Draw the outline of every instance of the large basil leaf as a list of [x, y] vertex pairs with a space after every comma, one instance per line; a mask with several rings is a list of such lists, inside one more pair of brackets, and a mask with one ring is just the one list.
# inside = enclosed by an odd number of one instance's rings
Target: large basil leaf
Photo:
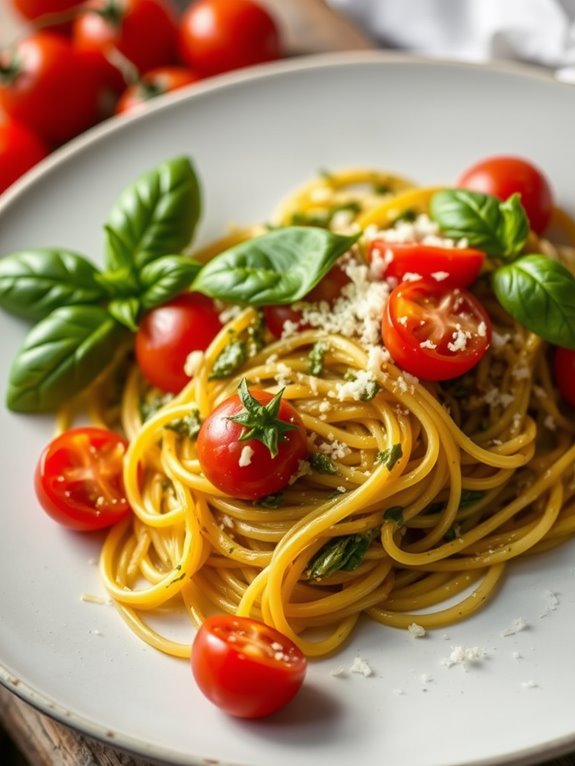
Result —
[[140, 273], [140, 281], [141, 287], [140, 300], [142, 308], [146, 310], [163, 303], [167, 301], [190, 286], [194, 278], [201, 268], [201, 264], [187, 257], [174, 255], [167, 255], [146, 265]]
[[7, 405], [10, 410], [21, 412], [48, 412], [56, 409], [92, 382], [112, 362], [125, 331], [104, 308], [93, 306], [61, 307], [42, 320], [31, 330], [11, 367], [7, 395]]
[[320, 580], [328, 577], [337, 571], [352, 571], [358, 568], [362, 562], [374, 536], [373, 532], [362, 533], [334, 538], [328, 542], [317, 552], [308, 565], [308, 575], [310, 580]]
[[191, 240], [201, 213], [201, 198], [199, 182], [190, 160], [185, 157], [179, 157], [162, 163], [142, 176], [124, 190], [110, 213], [106, 226], [106, 266], [110, 270], [135, 268], [137, 272], [149, 262], [167, 254], [180, 252]]
[[430, 200], [430, 215], [439, 226], [443, 234], [454, 239], [466, 239], [470, 246], [479, 248], [489, 255], [501, 258], [508, 258], [517, 255], [525, 245], [529, 231], [528, 219], [520, 202], [519, 195], [513, 195], [503, 203], [493, 196], [462, 189], [447, 189], [435, 193]]
[[218, 255], [204, 266], [194, 281], [192, 289], [228, 302], [246, 304], [254, 306], [291, 303], [302, 299], [330, 269], [338, 258], [346, 252], [357, 240], [360, 235], [348, 236], [338, 235], [322, 228], [306, 227], [286, 227], [273, 230], [259, 237], [241, 243]]
[[98, 271], [94, 265], [77, 253], [71, 251], [45, 248], [15, 252], [0, 259], [0, 307], [14, 314], [33, 321], [41, 320], [58, 306], [97, 303], [107, 297], [107, 290], [98, 281]]
[[568, 348], [575, 348], [575, 278], [563, 265], [543, 255], [534, 254], [524, 256], [495, 270], [492, 277], [493, 288], [497, 298], [501, 304], [516, 320], [548, 342]]

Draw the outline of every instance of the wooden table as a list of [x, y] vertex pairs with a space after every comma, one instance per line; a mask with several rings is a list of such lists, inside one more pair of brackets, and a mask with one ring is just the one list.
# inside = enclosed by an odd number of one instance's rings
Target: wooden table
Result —
[[[11, 741], [13, 754], [12, 760], [22, 766], [27, 762], [32, 766], [127, 766], [153, 766], [150, 762], [139, 759], [82, 735], [37, 711], [8, 690], [0, 685], [0, 752], [4, 766], [13, 766], [6, 762], [5, 746]], [[319, 0], [259, 0], [263, 4], [267, 5], [279, 21], [284, 32], [284, 45], [289, 56], [317, 52], [368, 49], [374, 44], [350, 23], [333, 12]], [[575, 766], [575, 755], [547, 762], [544, 766]], [[179, 0], [180, 5], [187, 5], [188, 0]]]

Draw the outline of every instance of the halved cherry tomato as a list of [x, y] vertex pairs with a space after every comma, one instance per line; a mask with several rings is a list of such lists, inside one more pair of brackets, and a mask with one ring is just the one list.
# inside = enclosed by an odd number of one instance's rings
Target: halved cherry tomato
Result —
[[82, 7], [82, 11], [74, 21], [73, 30], [73, 39], [77, 49], [98, 51], [105, 55], [118, 51], [135, 66], [141, 74], [153, 68], [176, 63], [177, 59], [177, 26], [176, 15], [169, 0], [89, 0]]
[[212, 300], [198, 293], [190, 293], [182, 294], [164, 304], [152, 309], [143, 317], [135, 337], [135, 353], [138, 366], [142, 374], [150, 384], [166, 392], [177, 393], [191, 380], [184, 370], [186, 361], [190, 353], [197, 350], [205, 350], [221, 329], [221, 322]]
[[79, 531], [93, 531], [107, 527], [117, 522], [130, 513], [130, 507], [126, 498], [123, 481], [123, 463], [128, 444], [123, 437], [106, 429], [91, 427], [79, 427], [63, 433], [50, 442], [43, 452], [37, 465], [35, 475], [35, 488], [39, 502], [48, 515], [66, 527]]
[[191, 665], [194, 677], [200, 689], [208, 699], [227, 713], [240, 718], [254, 718], [268, 715], [284, 707], [296, 694], [302, 686], [307, 668], [307, 660], [299, 648], [289, 639], [278, 631], [254, 619], [229, 615], [216, 615], [206, 619], [198, 631], [192, 646]]
[[43, 24], [48, 20], [47, 15], [56, 19], [56, 15], [67, 19], [58, 23], [51, 23], [49, 27], [50, 31], [57, 31], [63, 33], [67, 33], [71, 27], [71, 21], [74, 15], [71, 11], [74, 7], [78, 5], [78, 0], [11, 0], [11, 3], [21, 16], [30, 21], [42, 20]]
[[478, 363], [489, 347], [491, 338], [491, 324], [488, 314], [475, 296], [465, 289], [444, 287], [439, 283], [421, 280], [412, 282], [404, 282], [392, 290], [382, 321], [382, 334], [384, 343], [396, 364], [405, 371], [425, 380], [446, 380], [463, 375]]
[[8, 118], [3, 118], [0, 114], [0, 192], [3, 191], [25, 172], [31, 168], [48, 154], [48, 148], [40, 138], [30, 129], [24, 125]]
[[383, 259], [385, 265], [384, 278], [392, 277], [401, 282], [406, 274], [416, 274], [421, 278], [434, 280], [446, 286], [466, 287], [472, 284], [479, 276], [485, 257], [483, 252], [470, 248], [442, 247], [416, 243], [390, 242], [380, 239], [374, 239], [369, 246], [367, 256], [370, 262], [375, 255]]
[[558, 348], [555, 349], [553, 362], [554, 366], [554, 374], [556, 383], [563, 398], [569, 404], [575, 408], [575, 349]]
[[116, 115], [144, 107], [148, 101], [166, 93], [176, 90], [199, 80], [200, 76], [191, 70], [181, 67], [160, 67], [149, 71], [142, 76], [139, 81], [128, 87], [121, 96], [116, 106]]
[[[277, 428], [277, 455], [273, 455], [269, 447], [258, 437], [241, 440], [249, 432], [247, 427], [231, 419], [248, 412], [239, 393], [231, 396], [218, 406], [206, 419], [200, 429], [196, 445], [197, 455], [203, 472], [211, 483], [226, 494], [240, 499], [255, 500], [278, 491], [284, 487], [307, 455], [306, 431], [300, 416], [293, 406], [282, 398], [275, 417], [268, 417], [269, 411], [259, 421], [262, 429]], [[268, 391], [252, 389], [249, 393], [257, 405], [264, 405], [259, 409], [263, 409], [275, 398]]]
[[542, 171], [529, 161], [517, 156], [493, 156], [476, 163], [465, 171], [459, 179], [458, 186], [464, 188], [492, 195], [504, 200], [516, 193], [520, 194], [522, 203], [532, 228], [538, 235], [544, 232], [550, 220], [554, 203], [551, 186]]
[[99, 120], [99, 101], [101, 84], [90, 62], [81, 57], [67, 39], [54, 33], [38, 32], [19, 41], [12, 50], [6, 50], [0, 57], [0, 107], [13, 118], [27, 125], [50, 144], [61, 144], [89, 127]]
[[[339, 297], [344, 286], [350, 283], [350, 278], [341, 266], [335, 265], [305, 297], [305, 302], [314, 303], [325, 301], [331, 304]], [[307, 325], [302, 322], [302, 312], [289, 305], [272, 305], [263, 307], [264, 318], [270, 331], [275, 338], [281, 338], [287, 321], [297, 325], [301, 329], [306, 329]]]
[[180, 21], [180, 57], [187, 65], [207, 76], [278, 59], [280, 55], [280, 41], [278, 27], [266, 9], [252, 0], [199, 0], [188, 6]]

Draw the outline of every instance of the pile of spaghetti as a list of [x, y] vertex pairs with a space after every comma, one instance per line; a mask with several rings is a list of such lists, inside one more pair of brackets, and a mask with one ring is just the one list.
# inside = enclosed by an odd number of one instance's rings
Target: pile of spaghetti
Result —
[[[429, 202], [436, 189], [419, 188], [404, 179], [371, 170], [325, 174], [291, 195], [275, 216], [274, 226], [317, 224], [338, 232], [362, 234], [338, 264], [348, 280], [333, 303], [301, 303], [301, 326], [287, 323], [280, 338], [272, 337], [257, 308], [226, 307], [227, 322], [205, 353], [195, 356], [189, 384], [175, 397], [164, 397], [145, 382], [135, 367], [128, 376], [118, 417], [130, 443], [125, 470], [125, 487], [134, 515], [112, 528], [102, 549], [101, 572], [107, 590], [130, 627], [148, 643], [174, 656], [189, 656], [190, 646], [160, 635], [148, 618], [157, 610], [178, 610], [197, 626], [210, 613], [226, 612], [260, 618], [294, 640], [309, 657], [331, 653], [345, 641], [362, 615], [389, 626], [434, 628], [449, 625], [481, 609], [495, 591], [510, 560], [556, 546], [575, 534], [575, 421], [558, 395], [550, 366], [550, 345], [511, 317], [495, 299], [488, 280], [479, 280], [470, 288], [486, 308], [492, 323], [491, 347], [471, 372], [448, 381], [427, 381], [399, 369], [381, 341], [381, 319], [393, 282], [375, 274], [367, 255], [373, 240], [392, 230], [389, 240], [440, 236], [427, 215]], [[240, 501], [216, 489], [203, 474], [196, 452], [197, 428], [223, 400], [235, 393], [242, 379], [251, 387], [278, 393], [299, 411], [307, 433], [308, 456], [281, 491], [254, 501]], [[246, 360], [226, 377], [213, 377], [212, 369], [230, 342], [241, 340], [249, 350]], [[573, 251], [537, 238], [531, 231], [527, 252], [540, 252], [567, 265]], [[207, 259], [235, 242], [261, 234], [263, 227], [236, 233], [197, 256]], [[567, 229], [572, 225], [559, 211], [555, 219]]]

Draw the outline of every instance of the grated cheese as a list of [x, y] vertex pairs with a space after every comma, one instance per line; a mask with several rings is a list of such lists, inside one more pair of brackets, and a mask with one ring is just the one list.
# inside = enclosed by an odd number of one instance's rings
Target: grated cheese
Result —
[[254, 452], [253, 448], [246, 444], [242, 449], [239, 459], [238, 464], [241, 467], [245, 467], [251, 464]]

